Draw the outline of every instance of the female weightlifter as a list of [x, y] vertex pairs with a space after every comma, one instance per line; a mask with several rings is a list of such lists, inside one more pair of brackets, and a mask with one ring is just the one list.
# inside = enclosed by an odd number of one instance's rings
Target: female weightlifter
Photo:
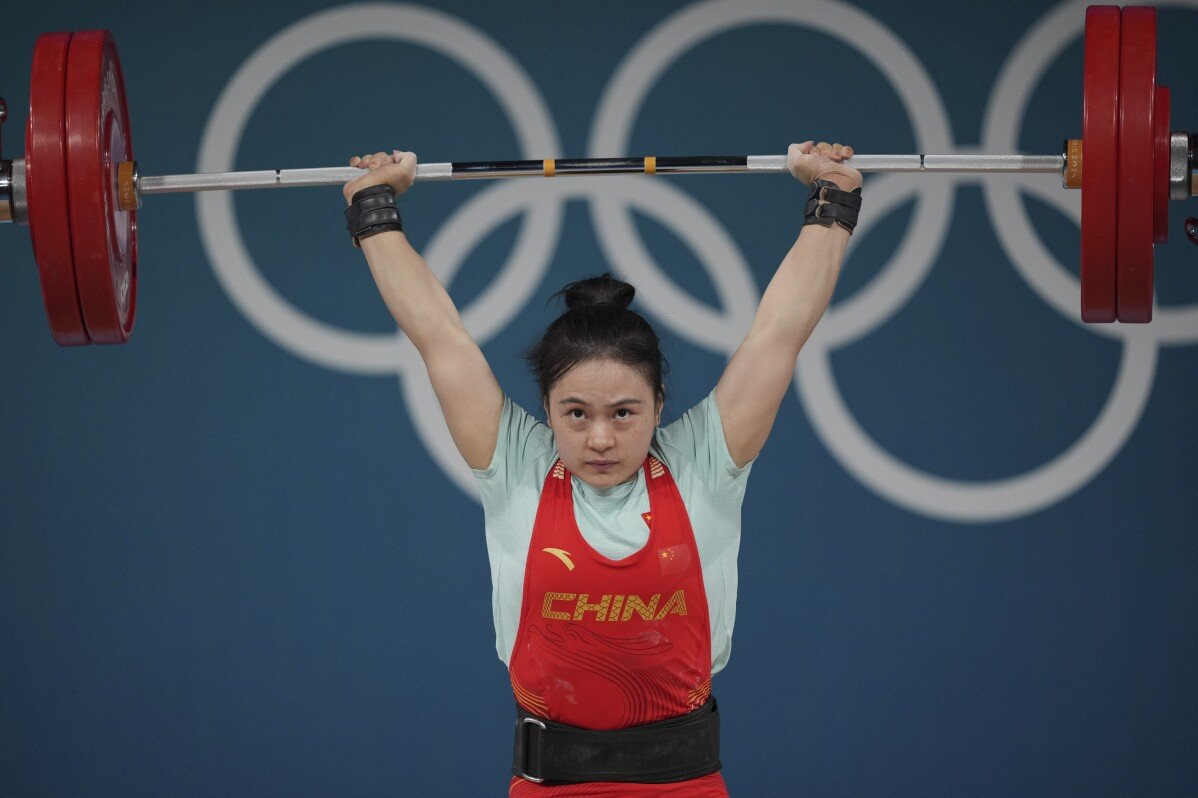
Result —
[[480, 483], [493, 588], [493, 611], [498, 655], [507, 665], [518, 711], [510, 796], [727, 796], [718, 750], [718, 713], [710, 678], [727, 663], [734, 618], [741, 505], [751, 465], [764, 444], [792, 379], [796, 358], [830, 301], [860, 204], [861, 173], [843, 162], [851, 147], [808, 142], [789, 146], [788, 166], [795, 177], [811, 186], [801, 232], [762, 297], [753, 325], [710, 394], [673, 423], [659, 428], [665, 393], [659, 339], [645, 319], [629, 308], [635, 289], [607, 275], [572, 283], [562, 291], [567, 309], [527, 353], [542, 394], [543, 424], [507, 398], [444, 288], [404, 235], [394, 199], [413, 184], [418, 160], [412, 152], [378, 153], [349, 161], [366, 172], [344, 187], [349, 231], [362, 249], [386, 305], [423, 358], [453, 440]]

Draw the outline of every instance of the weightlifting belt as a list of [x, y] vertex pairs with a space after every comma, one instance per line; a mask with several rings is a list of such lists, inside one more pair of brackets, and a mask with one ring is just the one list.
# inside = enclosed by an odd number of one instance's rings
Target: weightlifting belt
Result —
[[702, 707], [682, 716], [617, 730], [589, 730], [558, 723], [527, 713], [517, 705], [512, 773], [533, 782], [560, 783], [605, 781], [612, 782], [667, 783], [697, 778], [720, 770], [718, 709], [714, 698], [710, 698]]

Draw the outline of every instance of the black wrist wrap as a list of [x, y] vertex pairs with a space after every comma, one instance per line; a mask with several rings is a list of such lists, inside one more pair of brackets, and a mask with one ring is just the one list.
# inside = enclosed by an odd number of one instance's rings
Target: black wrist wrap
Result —
[[347, 227], [355, 246], [360, 246], [360, 240], [379, 233], [392, 230], [403, 231], [402, 221], [396, 206], [394, 190], [388, 185], [382, 184], [365, 188], [355, 193], [345, 211]]
[[839, 189], [833, 182], [824, 180], [816, 180], [812, 183], [804, 214], [804, 224], [818, 224], [830, 227], [835, 222], [851, 234], [857, 223], [861, 200], [861, 187], [854, 189], [850, 192]]

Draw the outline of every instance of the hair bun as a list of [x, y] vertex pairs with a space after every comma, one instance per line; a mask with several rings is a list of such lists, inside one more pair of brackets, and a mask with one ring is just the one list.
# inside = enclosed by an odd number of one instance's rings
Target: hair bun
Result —
[[567, 309], [572, 310], [607, 303], [614, 304], [622, 308], [628, 308], [635, 295], [635, 288], [630, 284], [615, 278], [609, 272], [599, 276], [588, 278], [571, 283], [560, 291], [559, 295], [563, 296]]

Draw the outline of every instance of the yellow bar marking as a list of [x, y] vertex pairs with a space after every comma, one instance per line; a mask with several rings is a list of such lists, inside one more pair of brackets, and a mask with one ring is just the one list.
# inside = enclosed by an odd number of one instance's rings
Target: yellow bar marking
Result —
[[644, 158], [644, 170], [646, 174], [656, 174], [656, 156], [649, 156]]
[[543, 163], [544, 177], [554, 177], [556, 168], [555, 159], [545, 159]]

